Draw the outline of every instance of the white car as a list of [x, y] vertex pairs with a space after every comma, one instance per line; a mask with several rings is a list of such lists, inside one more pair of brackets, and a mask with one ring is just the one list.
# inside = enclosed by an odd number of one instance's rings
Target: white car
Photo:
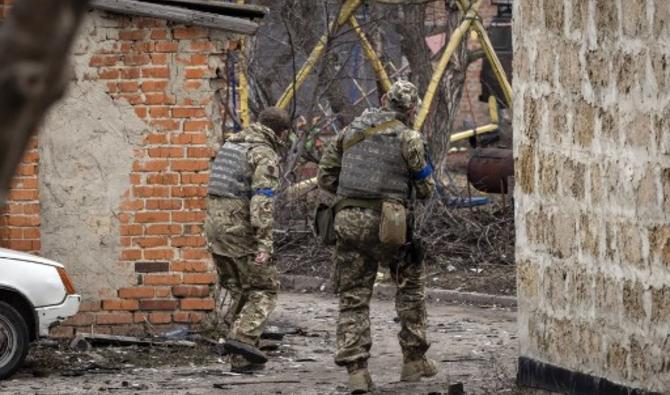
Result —
[[0, 379], [6, 378], [20, 368], [24, 361], [31, 341], [49, 335], [49, 329], [78, 312], [81, 299], [75, 292], [73, 285], [62, 264], [40, 257], [16, 251], [0, 248]]

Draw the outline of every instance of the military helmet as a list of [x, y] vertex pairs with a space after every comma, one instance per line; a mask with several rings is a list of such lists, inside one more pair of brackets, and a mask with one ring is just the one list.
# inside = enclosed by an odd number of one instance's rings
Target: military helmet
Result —
[[414, 84], [405, 80], [397, 80], [392, 86], [387, 96], [388, 98], [390, 107], [398, 111], [405, 112], [421, 105], [421, 101], [418, 95], [418, 90]]

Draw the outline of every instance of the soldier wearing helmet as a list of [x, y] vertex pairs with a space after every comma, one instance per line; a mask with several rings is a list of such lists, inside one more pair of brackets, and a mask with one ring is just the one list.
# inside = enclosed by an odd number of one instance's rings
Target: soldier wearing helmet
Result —
[[335, 357], [336, 364], [347, 368], [351, 393], [369, 392], [373, 386], [367, 367], [371, 345], [369, 305], [379, 265], [387, 265], [397, 286], [396, 307], [401, 326], [399, 340], [403, 354], [402, 381], [417, 381], [437, 374], [436, 364], [424, 356], [429, 347], [426, 337], [426, 313], [422, 262], [409, 264], [402, 259], [401, 249], [408, 242], [405, 238], [407, 208], [412, 196], [422, 200], [431, 196], [435, 186], [431, 177], [432, 168], [426, 157], [424, 143], [420, 134], [411, 128], [415, 112], [420, 103], [416, 86], [406, 81], [397, 81], [382, 101], [382, 108], [367, 110], [350, 124], [326, 149], [319, 165], [318, 183], [321, 189], [337, 196], [334, 224], [336, 237], [335, 258], [335, 277], [340, 309], [337, 325], [337, 349]]

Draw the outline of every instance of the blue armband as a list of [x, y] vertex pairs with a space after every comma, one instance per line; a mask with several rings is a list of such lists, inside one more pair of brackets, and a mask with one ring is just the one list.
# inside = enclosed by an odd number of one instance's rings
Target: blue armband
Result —
[[433, 168], [431, 164], [427, 164], [424, 168], [416, 172], [412, 172], [412, 177], [414, 180], [419, 181], [423, 180], [429, 177], [433, 172]]
[[272, 198], [273, 196], [274, 198], [274, 192], [272, 189], [268, 188], [264, 188], [260, 189], [256, 189], [254, 195], [260, 195]]

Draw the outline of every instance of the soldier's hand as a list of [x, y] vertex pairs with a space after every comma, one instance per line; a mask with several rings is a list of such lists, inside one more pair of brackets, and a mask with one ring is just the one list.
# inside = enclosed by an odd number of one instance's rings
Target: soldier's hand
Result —
[[260, 251], [256, 256], [255, 261], [257, 264], [264, 264], [268, 262], [270, 258], [270, 254], [264, 251]]

